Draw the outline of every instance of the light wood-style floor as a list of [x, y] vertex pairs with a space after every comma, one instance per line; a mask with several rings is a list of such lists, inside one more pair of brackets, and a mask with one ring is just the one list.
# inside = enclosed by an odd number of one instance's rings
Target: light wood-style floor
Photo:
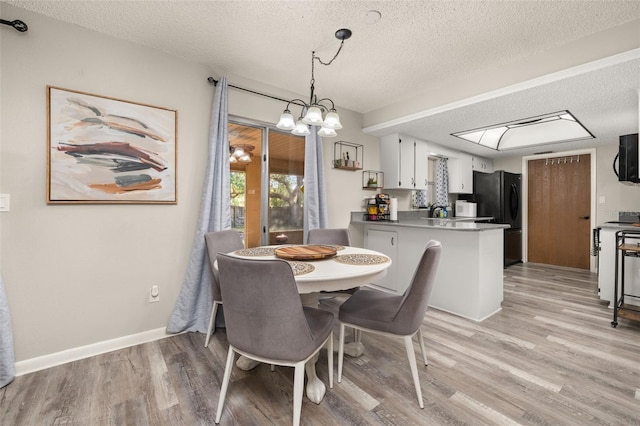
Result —
[[[329, 389], [321, 405], [303, 400], [302, 423], [308, 425], [496, 425], [640, 425], [640, 325], [622, 318], [616, 330], [610, 327], [611, 311], [595, 296], [596, 276], [587, 272], [529, 264], [512, 266], [505, 271], [505, 295], [502, 311], [482, 322], [469, 321], [437, 310], [428, 310], [423, 326], [430, 365], [419, 369], [425, 404], [423, 411], [418, 406], [402, 340], [362, 334], [366, 352], [361, 358], [345, 358], [343, 382]], [[12, 384], [0, 390], [0, 425], [212, 425], [214, 419], [227, 349], [225, 330], [217, 330], [208, 349], [202, 334], [188, 333], [83, 360], [16, 378]], [[286, 425], [292, 423], [292, 369], [277, 367], [274, 373], [264, 364], [249, 372], [234, 369], [221, 425]], [[318, 366], [319, 377], [327, 383], [326, 350], [322, 351]], [[341, 298], [323, 300], [320, 307], [336, 312]], [[414, 343], [419, 361], [419, 345]]]

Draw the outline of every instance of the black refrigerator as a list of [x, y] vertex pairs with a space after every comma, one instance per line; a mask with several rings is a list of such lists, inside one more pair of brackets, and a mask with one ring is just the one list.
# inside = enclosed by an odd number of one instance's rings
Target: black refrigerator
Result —
[[504, 267], [508, 266], [522, 261], [522, 229], [521, 174], [516, 174], [503, 171], [498, 171], [491, 173], [485, 173], [474, 171], [473, 179], [474, 187], [474, 200], [477, 204], [477, 212], [479, 217], [493, 217], [495, 223], [509, 224], [510, 228], [504, 230]]

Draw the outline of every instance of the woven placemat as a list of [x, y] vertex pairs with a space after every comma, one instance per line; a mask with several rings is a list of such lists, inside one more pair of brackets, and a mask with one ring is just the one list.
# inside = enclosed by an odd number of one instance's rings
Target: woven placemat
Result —
[[389, 258], [384, 256], [367, 254], [348, 254], [344, 255], [338, 255], [332, 259], [340, 263], [352, 265], [372, 265], [385, 263], [389, 262]]
[[294, 276], [296, 276], [306, 274], [311, 272], [315, 270], [314, 266], [308, 263], [297, 261], [287, 261], [290, 265], [292, 269]]
[[322, 244], [318, 244], [320, 245], [332, 248], [336, 250], [336, 251], [340, 251], [345, 249], [345, 246], [340, 245]]
[[273, 256], [275, 253], [275, 247], [256, 247], [252, 248], [241, 249], [236, 251], [233, 253], [240, 256]]

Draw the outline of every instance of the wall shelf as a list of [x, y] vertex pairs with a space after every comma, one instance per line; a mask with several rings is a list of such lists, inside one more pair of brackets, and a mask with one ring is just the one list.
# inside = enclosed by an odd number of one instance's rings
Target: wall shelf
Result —
[[362, 171], [362, 188], [364, 189], [375, 190], [384, 188], [384, 173], [381, 171], [370, 170]]
[[353, 170], [351, 171], [362, 170], [363, 149], [363, 145], [353, 143], [344, 141], [338, 141], [334, 143], [334, 156], [333, 165], [334, 169]]

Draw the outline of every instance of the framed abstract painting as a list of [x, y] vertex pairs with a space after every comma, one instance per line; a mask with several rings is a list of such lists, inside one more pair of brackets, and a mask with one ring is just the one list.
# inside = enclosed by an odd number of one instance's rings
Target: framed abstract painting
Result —
[[74, 203], [177, 204], [177, 111], [149, 105], [48, 86], [47, 91], [48, 137], [47, 203], [52, 204], [67, 204]]

